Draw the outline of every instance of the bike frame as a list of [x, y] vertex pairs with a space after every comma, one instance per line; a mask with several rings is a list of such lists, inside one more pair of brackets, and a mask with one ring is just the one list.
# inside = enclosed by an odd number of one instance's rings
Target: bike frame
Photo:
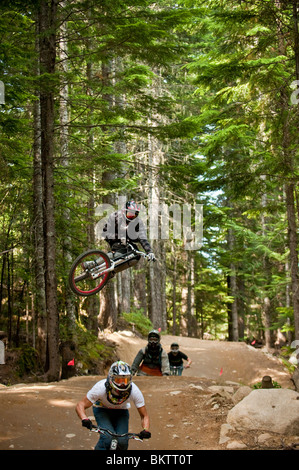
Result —
[[132, 244], [127, 244], [127, 245], [131, 250], [131, 252], [128, 252], [120, 255], [115, 259], [111, 259], [110, 257], [111, 266], [100, 273], [101, 275], [114, 271], [117, 267], [123, 263], [125, 263], [134, 260], [132, 259], [137, 259], [138, 256], [142, 256], [144, 258], [148, 258], [148, 254], [138, 250], [131, 245]]
[[183, 370], [185, 368], [183, 367], [182, 369], [182, 366], [170, 366], [170, 375], [174, 376], [178, 376], [179, 374], [179, 370]]
[[101, 266], [93, 268], [90, 273], [90, 276], [94, 279], [98, 278], [100, 275], [102, 276], [109, 273], [113, 272], [116, 268], [122, 264], [124, 264], [138, 258], [138, 256], [142, 256], [143, 258], [147, 258], [148, 254], [145, 253], [136, 249], [130, 244], [126, 245], [131, 249], [131, 253], [130, 251], [126, 253], [121, 254], [116, 258], [114, 259], [109, 257], [111, 263], [108, 269], [100, 270], [99, 269]]

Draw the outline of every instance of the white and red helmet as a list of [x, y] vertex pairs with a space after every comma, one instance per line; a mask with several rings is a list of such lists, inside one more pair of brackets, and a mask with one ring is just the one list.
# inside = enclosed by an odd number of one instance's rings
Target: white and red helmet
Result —
[[140, 206], [133, 200], [129, 200], [131, 201], [126, 202], [124, 209], [123, 209], [126, 220], [131, 221], [137, 218], [138, 217], [140, 210]]
[[115, 390], [119, 392], [124, 392], [129, 390], [131, 386], [132, 382], [132, 375], [130, 367], [128, 364], [122, 361], [117, 361], [111, 365], [108, 375], [108, 381], [110, 386]]

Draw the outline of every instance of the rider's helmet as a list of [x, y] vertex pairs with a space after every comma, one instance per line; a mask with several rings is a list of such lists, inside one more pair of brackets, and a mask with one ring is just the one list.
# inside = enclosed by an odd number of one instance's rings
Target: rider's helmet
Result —
[[124, 211], [124, 215], [127, 221], [131, 221], [138, 217], [140, 210], [140, 206], [133, 200], [129, 200], [131, 201], [126, 202], [125, 206], [123, 210]]
[[154, 352], [159, 350], [160, 348], [160, 334], [158, 330], [151, 330], [148, 335], [148, 347], [150, 352]]
[[127, 392], [130, 388], [132, 384], [132, 375], [130, 367], [128, 364], [122, 361], [117, 361], [112, 364], [109, 371], [108, 376], [108, 383], [112, 389], [118, 392]]
[[178, 343], [175, 343], [175, 342], [171, 344], [171, 351], [175, 356], [179, 351], [179, 347]]

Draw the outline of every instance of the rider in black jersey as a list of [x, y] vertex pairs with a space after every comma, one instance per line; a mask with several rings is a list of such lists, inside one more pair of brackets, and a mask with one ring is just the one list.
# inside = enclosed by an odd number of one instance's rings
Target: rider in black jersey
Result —
[[124, 208], [113, 213], [109, 217], [103, 229], [103, 236], [110, 246], [113, 252], [117, 252], [129, 243], [136, 247], [135, 243], [140, 243], [145, 252], [150, 255], [149, 259], [154, 261], [155, 257], [150, 244], [147, 239], [146, 231], [142, 220], [138, 217], [140, 212], [140, 207], [133, 199], [125, 203]]
[[187, 356], [187, 355], [180, 351], [178, 343], [172, 343], [171, 346], [171, 350], [168, 354], [169, 361], [170, 365], [170, 369], [175, 366], [178, 370], [178, 375], [182, 375], [182, 372], [184, 368], [184, 365], [183, 360], [186, 360], [187, 362], [186, 368], [189, 368], [192, 362]]
[[[125, 205], [123, 209], [114, 212], [109, 216], [107, 221], [103, 228], [102, 235], [109, 245], [111, 250], [107, 255], [112, 259], [116, 259], [130, 253], [130, 249], [127, 244], [131, 244], [133, 248], [138, 249], [135, 243], [140, 243], [145, 252], [148, 254], [148, 261], [155, 261], [155, 256], [147, 237], [144, 225], [141, 219], [139, 219], [140, 206], [134, 201], [130, 199]], [[110, 276], [114, 276], [115, 272], [119, 272], [138, 263], [141, 255], [136, 254], [127, 262], [122, 263]], [[89, 268], [93, 268], [97, 263], [102, 261], [101, 259], [94, 261], [85, 261], [82, 265], [84, 269]]]

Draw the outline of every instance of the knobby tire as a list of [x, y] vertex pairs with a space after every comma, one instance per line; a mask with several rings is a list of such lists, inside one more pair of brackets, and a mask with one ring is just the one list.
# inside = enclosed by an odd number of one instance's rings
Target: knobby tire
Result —
[[[84, 271], [84, 270], [81, 266], [83, 262], [97, 259], [102, 258], [101, 264], [103, 262], [107, 270], [111, 265], [110, 259], [106, 253], [100, 250], [94, 249], [93, 250], [89, 250], [78, 256], [73, 263], [70, 269], [69, 276], [69, 284], [71, 289], [76, 295], [83, 296], [90, 296], [95, 294], [101, 290], [105, 286], [109, 280], [111, 276], [110, 272], [106, 273], [98, 278], [93, 280], [88, 272]], [[81, 283], [85, 282], [86, 286]]]

